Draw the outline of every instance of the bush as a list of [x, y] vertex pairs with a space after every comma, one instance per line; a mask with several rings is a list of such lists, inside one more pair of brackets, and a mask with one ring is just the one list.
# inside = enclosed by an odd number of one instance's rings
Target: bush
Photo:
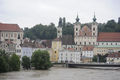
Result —
[[33, 53], [31, 63], [32, 61], [32, 66], [36, 68], [34, 69], [40, 70], [38, 69], [46, 70], [44, 69], [49, 69], [51, 66], [50, 57], [48, 51], [44, 51], [38, 50]]
[[30, 58], [26, 56], [23, 56], [22, 59], [22, 65], [24, 69], [30, 69]]
[[12, 54], [12, 56], [10, 58], [10, 67], [12, 71], [19, 71], [20, 69], [20, 61], [19, 56], [15, 55], [17, 54]]

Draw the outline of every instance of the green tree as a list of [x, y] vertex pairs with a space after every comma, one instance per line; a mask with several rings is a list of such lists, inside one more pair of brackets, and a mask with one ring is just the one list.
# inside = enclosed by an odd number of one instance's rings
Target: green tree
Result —
[[16, 71], [20, 70], [20, 61], [19, 56], [15, 55], [17, 54], [12, 54], [12, 56], [10, 58], [10, 67], [12, 71]]
[[35, 69], [39, 70], [40, 69], [45, 69], [43, 70], [48, 69], [51, 67], [50, 57], [48, 51], [44, 51], [38, 50], [34, 52], [32, 56], [31, 63], [32, 61], [32, 66], [36, 68]]
[[30, 58], [26, 56], [23, 56], [22, 59], [22, 65], [24, 69], [30, 69]]
[[0, 50], [0, 74], [1, 72], [5, 72], [9, 71], [9, 54], [4, 51], [6, 50]]

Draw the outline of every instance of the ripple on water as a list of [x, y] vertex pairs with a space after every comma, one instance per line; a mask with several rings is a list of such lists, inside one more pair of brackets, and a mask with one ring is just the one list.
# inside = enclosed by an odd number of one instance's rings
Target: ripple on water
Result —
[[0, 80], [28, 80], [26, 79], [31, 80], [120, 80], [120, 71], [116, 70], [106, 70], [92, 69], [88, 69], [72, 68], [60, 68], [54, 67], [49, 70], [30, 70], [26, 71], [28, 70], [23, 71], [15, 72], [1, 73], [0, 76]]

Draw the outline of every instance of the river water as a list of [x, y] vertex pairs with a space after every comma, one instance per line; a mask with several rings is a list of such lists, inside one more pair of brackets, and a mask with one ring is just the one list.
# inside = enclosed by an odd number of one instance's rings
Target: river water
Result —
[[28, 70], [23, 71], [23, 70], [18, 72], [14, 72], [0, 73], [0, 80], [120, 80], [120, 70], [112, 70], [96, 69], [89, 69], [73, 68], [63, 68], [53, 67], [49, 70], [30, 70], [26, 71]]

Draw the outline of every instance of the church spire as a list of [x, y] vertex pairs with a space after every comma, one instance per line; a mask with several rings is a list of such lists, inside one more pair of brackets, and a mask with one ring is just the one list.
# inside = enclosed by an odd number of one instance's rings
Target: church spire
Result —
[[95, 16], [95, 11], [94, 13], [93, 22], [97, 22], [95, 21], [97, 20]]
[[79, 22], [79, 18], [77, 13], [76, 22]]

